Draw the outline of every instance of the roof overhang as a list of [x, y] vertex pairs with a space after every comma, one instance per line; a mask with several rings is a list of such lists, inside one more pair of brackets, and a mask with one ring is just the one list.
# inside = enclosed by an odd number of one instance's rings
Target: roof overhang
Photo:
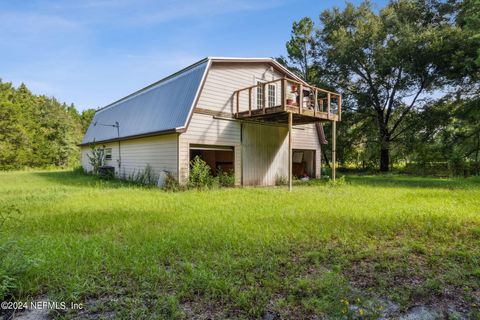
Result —
[[177, 133], [181, 133], [185, 131], [184, 129], [180, 128], [175, 128], [177, 129], [172, 129], [153, 132], [142, 134], [128, 136], [117, 138], [102, 140], [91, 142], [77, 144], [77, 146], [88, 146], [92, 144], [92, 143], [97, 144], [109, 143], [113, 142], [143, 138], [162, 135]]

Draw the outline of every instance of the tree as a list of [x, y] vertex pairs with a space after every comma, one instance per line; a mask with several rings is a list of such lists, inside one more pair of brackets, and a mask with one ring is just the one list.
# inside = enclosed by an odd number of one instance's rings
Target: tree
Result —
[[[457, 18], [457, 23], [465, 28], [470, 33], [472, 42], [476, 42], [480, 41], [480, 0], [467, 0], [462, 3], [460, 12]], [[476, 62], [480, 67], [480, 48], [477, 47], [477, 53]]]
[[291, 38], [286, 44], [288, 56], [287, 58], [283, 57], [277, 58], [278, 61], [291, 69], [307, 82], [312, 83], [318, 79], [315, 75], [315, 71], [313, 67], [315, 56], [315, 51], [316, 45], [315, 40], [314, 23], [310, 18], [306, 17], [298, 21], [293, 23]]
[[[308, 17], [304, 17], [299, 21], [293, 23], [291, 38], [286, 44], [288, 56], [287, 57], [279, 56], [276, 60], [291, 70], [308, 83], [323, 87], [327, 87], [328, 85], [320, 82], [321, 78], [317, 74], [317, 70], [315, 65], [316, 53], [316, 46], [314, 22]], [[326, 165], [330, 166], [327, 152], [322, 152]]]
[[90, 165], [92, 166], [92, 170], [94, 174], [98, 174], [99, 172], [100, 166], [101, 168], [104, 164], [105, 158], [103, 149], [98, 148], [95, 143], [96, 142], [94, 142], [90, 144], [90, 154], [86, 154], [89, 160]]
[[[413, 111], [422, 109], [429, 101], [428, 96], [450, 88], [467, 77], [466, 72], [472, 74], [471, 56], [476, 54], [476, 47], [472, 43], [471, 37], [455, 24], [454, 14], [455, 6], [450, 7], [433, 1], [421, 1], [400, 0], [391, 2], [377, 13], [368, 1], [356, 6], [349, 3], [343, 11], [337, 8], [325, 11], [320, 15], [321, 26], [318, 30], [314, 49], [306, 51], [303, 43], [311, 43], [311, 37], [299, 37], [287, 43], [287, 49], [298, 62], [301, 70], [305, 71], [301, 62], [304, 52], [316, 52], [314, 62], [318, 77], [316, 83], [326, 82], [331, 84], [341, 91], [345, 96], [354, 101], [354, 112], [362, 114], [368, 119], [375, 119], [380, 168], [382, 172], [390, 169], [390, 152], [393, 143], [409, 129], [405, 121]], [[297, 36], [300, 31], [309, 31], [308, 24], [294, 24], [292, 35]], [[310, 69], [306, 69], [306, 75], [310, 74]]]
[[92, 121], [94, 115], [96, 111], [96, 110], [91, 108], [89, 109], [83, 110], [81, 114], [80, 115], [80, 123], [82, 127], [82, 132], [84, 133], [87, 131], [88, 127]]
[[80, 119], [73, 105], [68, 106], [59, 102], [55, 98], [33, 95], [23, 83], [17, 89], [10, 83], [4, 83], [0, 81], [0, 170], [20, 169], [26, 167], [69, 166], [77, 164], [79, 159], [79, 150], [76, 144], [80, 141], [82, 133]]

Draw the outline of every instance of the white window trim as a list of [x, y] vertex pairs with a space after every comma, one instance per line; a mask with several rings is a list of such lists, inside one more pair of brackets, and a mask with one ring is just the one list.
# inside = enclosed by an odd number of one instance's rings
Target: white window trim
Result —
[[[272, 83], [267, 85], [267, 107], [275, 107], [276, 103], [276, 98], [277, 92], [276, 87], [277, 89], [276, 83]], [[273, 96], [270, 95], [270, 89], [273, 88]], [[272, 97], [273, 99], [271, 100], [270, 98]]]
[[[257, 86], [255, 90], [255, 105], [256, 109], [262, 109], [263, 107], [263, 101], [265, 101], [264, 96], [265, 98], [265, 91], [263, 87], [264, 86]], [[262, 84], [266, 82], [265, 80], [255, 79], [255, 85]], [[259, 90], [261, 89], [263, 93], [262, 98], [262, 103], [259, 103]]]

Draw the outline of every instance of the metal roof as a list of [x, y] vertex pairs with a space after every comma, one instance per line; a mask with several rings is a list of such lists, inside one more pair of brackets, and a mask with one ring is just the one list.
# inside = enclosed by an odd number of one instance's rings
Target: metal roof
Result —
[[[209, 61], [205, 59], [195, 64], [109, 105], [96, 112], [81, 144], [87, 144], [95, 141], [100, 142], [163, 132], [172, 131], [185, 126], [196, 98], [199, 92]], [[119, 122], [119, 138], [116, 128], [111, 126]]]
[[[82, 141], [81, 145], [97, 142], [102, 142], [172, 132], [182, 131], [187, 125], [209, 68], [212, 62], [261, 62], [270, 64], [289, 76], [304, 83], [304, 81], [272, 58], [244, 58], [222, 57], [208, 57], [176, 73], [131, 94], [100, 109], [96, 112]], [[111, 126], [118, 122], [119, 126], [119, 136], [116, 128]]]

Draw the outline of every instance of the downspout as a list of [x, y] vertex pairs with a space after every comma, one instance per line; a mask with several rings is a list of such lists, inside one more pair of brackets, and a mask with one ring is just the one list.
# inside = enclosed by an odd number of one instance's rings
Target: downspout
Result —
[[120, 139], [119, 124], [120, 123], [116, 122], [117, 134], [118, 140], [119, 138], [118, 142], [119, 158], [118, 162], [119, 172], [119, 178], [121, 174], [121, 143]]

